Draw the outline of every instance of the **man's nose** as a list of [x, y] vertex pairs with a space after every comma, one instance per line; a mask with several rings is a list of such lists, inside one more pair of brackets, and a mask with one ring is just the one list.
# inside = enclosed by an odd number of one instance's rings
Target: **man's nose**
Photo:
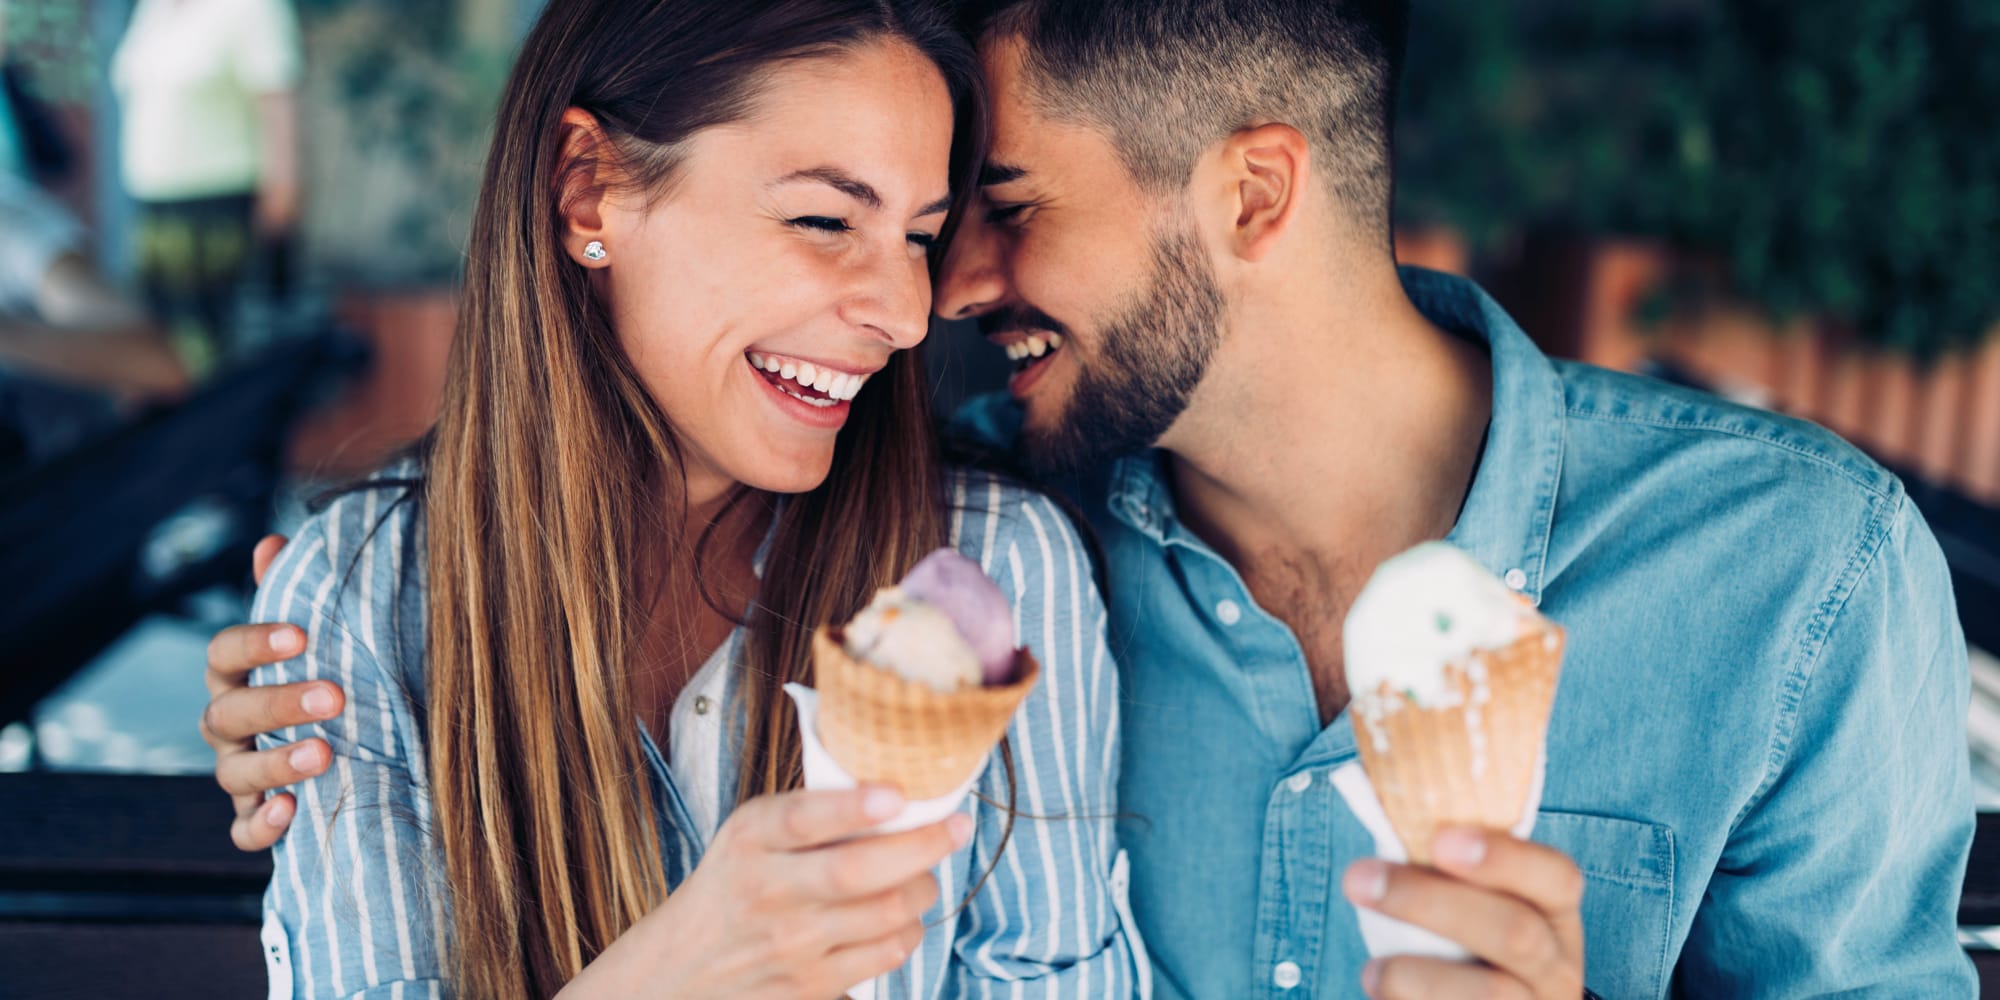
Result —
[[934, 306], [937, 315], [945, 319], [965, 319], [989, 312], [1005, 300], [1009, 293], [1001, 235], [997, 228], [980, 218], [981, 206], [974, 204], [954, 236], [939, 273]]

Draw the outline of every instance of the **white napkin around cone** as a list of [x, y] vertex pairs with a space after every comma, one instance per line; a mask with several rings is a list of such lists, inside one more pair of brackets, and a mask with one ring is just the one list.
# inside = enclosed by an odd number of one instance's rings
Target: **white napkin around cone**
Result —
[[[1432, 932], [1364, 907], [1356, 907], [1357, 922], [1371, 956], [1414, 955], [1464, 961], [1472, 956], [1461, 946]], [[1359, 760], [1353, 760], [1334, 770], [1330, 778], [1354, 815], [1374, 838], [1377, 856], [1394, 863], [1408, 863], [1409, 853], [1389, 820]], [[1515, 838], [1527, 839], [1532, 831], [1542, 798], [1546, 756], [1538, 753], [1535, 773], [1522, 817], [1509, 831]]]
[[[817, 735], [818, 692], [797, 683], [787, 683], [784, 688], [797, 707], [802, 744], [805, 787], [809, 790], [842, 790], [856, 788], [858, 783], [824, 747]], [[867, 830], [865, 835], [889, 834], [912, 829], [943, 820], [958, 810], [984, 770], [983, 761], [954, 791], [935, 798], [907, 802], [896, 816]], [[875, 1000], [878, 980], [859, 984], [846, 991], [850, 1000]]]

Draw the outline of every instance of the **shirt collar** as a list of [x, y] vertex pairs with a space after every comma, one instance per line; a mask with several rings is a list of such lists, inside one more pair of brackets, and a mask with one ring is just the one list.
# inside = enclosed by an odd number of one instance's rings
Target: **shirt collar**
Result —
[[[1403, 284], [1414, 305], [1435, 324], [1489, 346], [1494, 383], [1492, 413], [1478, 471], [1459, 518], [1447, 539], [1538, 605], [1541, 599], [1565, 441], [1566, 408], [1563, 387], [1555, 368], [1505, 311], [1474, 283], [1463, 278], [1407, 267], [1401, 269]], [[1111, 514], [1162, 546], [1175, 532], [1176, 519], [1164, 452], [1156, 451], [1120, 458], [1109, 467], [1106, 495]]]

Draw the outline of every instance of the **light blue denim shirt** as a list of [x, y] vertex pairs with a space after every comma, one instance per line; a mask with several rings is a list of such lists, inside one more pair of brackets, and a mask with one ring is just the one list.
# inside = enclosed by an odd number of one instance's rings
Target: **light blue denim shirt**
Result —
[[[1977, 981], [1955, 938], [1955, 913], [1975, 820], [1965, 738], [1969, 669], [1944, 559], [1898, 480], [1826, 430], [1657, 382], [1545, 357], [1491, 298], [1465, 280], [1406, 268], [1404, 286], [1430, 320], [1491, 349], [1494, 409], [1477, 478], [1450, 538], [1568, 629], [1569, 644], [1549, 734], [1546, 794], [1532, 837], [1567, 852], [1583, 870], [1588, 984], [1604, 997], [1857, 995], [1895, 997], [1972, 997]], [[1105, 549], [1112, 649], [1124, 675], [1123, 842], [1133, 857], [1132, 904], [1154, 962], [1156, 995], [1167, 999], [1355, 997], [1366, 952], [1339, 878], [1373, 843], [1326, 776], [1357, 754], [1349, 716], [1321, 727], [1305, 657], [1289, 628], [1258, 607], [1236, 570], [1178, 518], [1164, 456], [1125, 457], [1073, 486]], [[971, 403], [960, 426], [1005, 445], [1019, 421], [1011, 404], [991, 398]]]
[[[262, 934], [274, 997], [400, 1000], [449, 996], [449, 903], [441, 847], [434, 834], [425, 747], [425, 581], [421, 514], [399, 489], [373, 488], [347, 493], [306, 523], [268, 571], [253, 611], [254, 620], [293, 622], [309, 633], [305, 654], [253, 673], [258, 685], [330, 678], [347, 690], [348, 709], [334, 720], [259, 738], [265, 748], [315, 735], [327, 739], [335, 757], [328, 773], [296, 785], [298, 816], [276, 848]], [[995, 753], [961, 810], [975, 820], [974, 840], [936, 869], [940, 896], [926, 917], [927, 935], [906, 966], [876, 981], [879, 999], [1116, 997], [1135, 995], [1146, 980], [1137, 938], [1127, 936], [1125, 861], [1116, 843], [1114, 777], [1118, 772], [1118, 677], [1105, 648], [1105, 613], [1076, 530], [1053, 500], [982, 472], [951, 475], [949, 530], [957, 549], [980, 563], [1014, 604], [1018, 639], [1036, 654], [1043, 672], [1007, 730], [1015, 773]], [[698, 865], [706, 845], [669, 763], [635, 718], [632, 737], [643, 746], [668, 883], [677, 887]], [[721, 738], [720, 767], [732, 775], [738, 759], [731, 739]], [[387, 471], [390, 478], [414, 478], [418, 467], [408, 462]], [[1019, 811], [1004, 849], [1005, 805]], [[731, 658], [740, 648], [741, 629], [717, 655]], [[674, 996], [680, 984], [661, 982], [659, 996]]]

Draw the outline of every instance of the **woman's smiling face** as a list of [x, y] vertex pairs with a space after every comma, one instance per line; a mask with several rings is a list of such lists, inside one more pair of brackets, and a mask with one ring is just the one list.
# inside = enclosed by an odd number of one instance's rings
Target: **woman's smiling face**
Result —
[[926, 255], [947, 217], [953, 114], [951, 95], [936, 66], [907, 42], [885, 39], [839, 53], [782, 64], [760, 86], [751, 115], [693, 135], [668, 190], [648, 204], [642, 194], [606, 195], [596, 233], [607, 253], [593, 275], [624, 351], [680, 438], [692, 502], [710, 500], [737, 483], [775, 492], [807, 492], [825, 480], [850, 401], [897, 350], [913, 347], [925, 336], [931, 297]]

